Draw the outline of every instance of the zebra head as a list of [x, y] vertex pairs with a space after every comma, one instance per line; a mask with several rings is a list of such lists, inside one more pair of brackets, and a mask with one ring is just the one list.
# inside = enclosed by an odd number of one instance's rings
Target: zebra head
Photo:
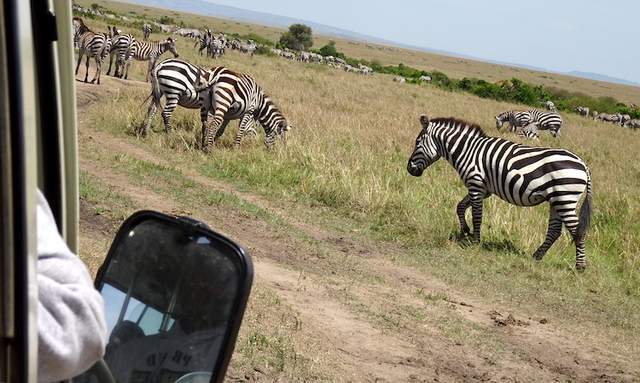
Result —
[[422, 129], [416, 140], [415, 146], [414, 150], [409, 159], [407, 166], [407, 171], [413, 176], [418, 177], [422, 175], [425, 169], [440, 158], [437, 148], [433, 138], [433, 132], [429, 130], [430, 123], [428, 117], [424, 114], [420, 116], [420, 122], [422, 126]]
[[508, 112], [503, 112], [496, 116], [495, 115], [496, 123], [496, 127], [499, 131], [501, 129], [504, 123], [504, 122], [508, 120]]
[[164, 42], [165, 50], [167, 50], [174, 54], [174, 57], [177, 58], [179, 57], [176, 47], [175, 42], [171, 37], [168, 37], [166, 41]]

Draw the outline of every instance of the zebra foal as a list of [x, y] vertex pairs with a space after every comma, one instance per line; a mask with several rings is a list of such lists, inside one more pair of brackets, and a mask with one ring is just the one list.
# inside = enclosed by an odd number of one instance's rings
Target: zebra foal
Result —
[[[541, 260], [560, 235], [563, 224], [570, 233], [576, 246], [576, 270], [584, 270], [586, 266], [585, 239], [592, 208], [592, 185], [588, 167], [579, 157], [564, 149], [529, 147], [496, 137], [487, 136], [479, 126], [451, 118], [438, 118], [431, 120], [423, 114], [420, 118], [422, 129], [416, 140], [414, 150], [409, 159], [407, 169], [410, 174], [417, 177], [422, 175], [425, 169], [441, 157], [445, 158], [457, 171], [468, 190], [468, 194], [458, 203], [456, 210], [463, 234], [470, 236], [471, 232], [465, 218], [466, 209], [472, 207], [473, 240], [479, 243], [483, 200], [493, 194], [516, 206], [535, 206], [547, 201], [550, 205], [548, 228], [545, 240], [533, 254], [534, 259]], [[583, 192], [586, 196], [578, 215], [577, 206]]]

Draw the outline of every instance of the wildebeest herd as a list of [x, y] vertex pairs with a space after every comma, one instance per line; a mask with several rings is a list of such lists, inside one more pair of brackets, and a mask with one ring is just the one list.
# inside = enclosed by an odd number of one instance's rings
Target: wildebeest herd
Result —
[[[453, 118], [429, 118], [423, 114], [419, 119], [421, 129], [407, 165], [407, 171], [414, 176], [421, 176], [425, 169], [440, 158], [446, 159], [459, 174], [468, 191], [456, 208], [462, 234], [476, 242], [480, 240], [483, 200], [494, 194], [509, 203], [519, 206], [534, 206], [549, 201], [550, 208], [547, 233], [544, 241], [532, 256], [539, 261], [559, 237], [563, 226], [570, 232], [576, 247], [576, 269], [583, 270], [586, 266], [585, 239], [592, 208], [592, 180], [586, 164], [576, 155], [564, 149], [532, 147], [488, 135], [476, 124]], [[157, 110], [165, 99], [161, 114], [166, 132], [171, 131], [171, 116], [177, 106], [199, 110], [202, 124], [201, 147], [206, 153], [211, 151], [231, 120], [240, 120], [234, 145], [239, 146], [245, 134], [257, 134], [253, 125], [257, 122], [264, 128], [266, 146], [271, 147], [277, 139], [283, 140], [292, 127], [279, 108], [252, 76], [236, 72], [224, 66], [217, 66], [207, 69], [179, 59], [174, 40], [170, 37], [163, 41], [153, 42], [140, 41], [110, 26], [108, 33], [94, 33], [80, 19], [75, 17], [75, 39], [79, 52], [76, 73], [83, 55], [87, 55], [87, 70], [90, 56], [96, 60], [96, 73], [92, 82], [100, 83], [100, 69], [103, 58], [111, 57], [108, 74], [115, 58], [115, 76], [126, 78], [130, 62], [134, 59], [150, 62], [147, 77], [151, 84], [147, 114], [138, 132], [142, 136], [146, 136]], [[546, 111], [535, 109], [506, 111], [495, 116], [496, 127], [500, 129], [507, 123], [511, 131], [528, 138], [538, 138], [540, 131], [548, 131], [554, 137], [559, 137], [563, 119], [551, 101], [543, 101]], [[228, 48], [252, 55], [259, 46], [253, 42], [230, 38], [222, 33], [215, 34], [208, 30], [196, 33], [192, 30], [185, 36], [193, 39], [198, 52], [214, 59], [223, 56]], [[323, 63], [349, 71], [368, 74], [373, 72], [367, 66], [352, 67], [340, 58], [323, 56], [310, 52], [301, 52], [296, 55], [289, 51], [272, 49], [272, 54], [309, 63]], [[593, 112], [593, 119], [614, 122], [637, 129], [640, 124], [626, 115], [606, 115]], [[167, 50], [176, 56], [156, 64], [157, 59]], [[468, 224], [464, 214], [471, 207], [473, 231]], [[577, 107], [576, 112], [586, 117], [590, 116], [588, 107]], [[145, 25], [142, 32], [147, 40], [151, 29]], [[578, 213], [577, 207], [583, 193], [586, 197]], [[400, 76], [393, 81], [403, 82]], [[420, 79], [427, 83], [430, 78]]]

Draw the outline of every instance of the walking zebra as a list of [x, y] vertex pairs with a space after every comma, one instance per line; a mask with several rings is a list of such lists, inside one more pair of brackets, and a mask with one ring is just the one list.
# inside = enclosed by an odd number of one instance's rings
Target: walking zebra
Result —
[[148, 24], [144, 24], [142, 28], [143, 34], [143, 40], [147, 42], [152, 31], [152, 27]]
[[[253, 124], [254, 120], [261, 124], [265, 132], [265, 145], [270, 148], [278, 137], [284, 139], [286, 133], [291, 127], [276, 105], [250, 75], [236, 73], [222, 66], [213, 68], [209, 78], [198, 77], [196, 88], [199, 93], [203, 107], [201, 114], [203, 126], [202, 146], [205, 151], [209, 151], [216, 139], [222, 135], [229, 120], [241, 119], [234, 145], [239, 146], [245, 133]], [[210, 112], [214, 117], [210, 126], [206, 122], [206, 118]]]
[[117, 35], [112, 38], [112, 43], [110, 52], [110, 56], [109, 67], [107, 72], [107, 76], [111, 74], [111, 70], [114, 59], [115, 56], [116, 60], [116, 63], [114, 71], [114, 76], [118, 77], [126, 58], [126, 55], [129, 50], [135, 39], [131, 34], [125, 34], [123, 35]]
[[563, 121], [561, 115], [555, 112], [549, 112], [543, 111], [536, 109], [531, 109], [527, 111], [531, 116], [532, 122], [536, 124], [539, 130], [549, 130], [552, 136], [555, 137], [559, 136], [559, 132], [562, 126]]
[[152, 42], [134, 41], [131, 45], [126, 55], [125, 64], [125, 68], [121, 74], [121, 78], [125, 71], [124, 78], [128, 78], [128, 71], [133, 59], [140, 61], [149, 61], [146, 77], [146, 81], [149, 81], [150, 72], [154, 67], [157, 60], [164, 52], [169, 51], [174, 54], [174, 57], [179, 57], [176, 49], [175, 42], [170, 36], [165, 41], [157, 42]]
[[[458, 203], [456, 210], [463, 235], [470, 235], [470, 229], [465, 218], [465, 211], [472, 206], [473, 240], [479, 243], [483, 200], [493, 194], [516, 206], [535, 206], [547, 201], [550, 205], [548, 229], [545, 240], [532, 256], [540, 261], [560, 235], [563, 224], [571, 234], [576, 246], [576, 268], [583, 271], [586, 266], [585, 237], [592, 209], [592, 184], [587, 165], [578, 157], [565, 149], [529, 147], [499, 138], [487, 136], [479, 126], [451, 118], [438, 118], [431, 120], [423, 114], [420, 118], [422, 129], [416, 140], [415, 146], [407, 165], [408, 172], [415, 177], [421, 176], [426, 168], [443, 156], [457, 171], [468, 190], [468, 194]], [[576, 211], [579, 199], [586, 189], [586, 197], [578, 215]]]
[[75, 73], [77, 76], [82, 57], [86, 54], [86, 69], [84, 82], [86, 83], [88, 79], [89, 62], [91, 57], [94, 57], [96, 65], [96, 71], [94, 77], [91, 81], [93, 84], [97, 79], [97, 84], [100, 84], [101, 66], [103, 60], [109, 52], [111, 47], [111, 40], [109, 35], [104, 33], [95, 33], [86, 26], [81, 18], [74, 17], [74, 41], [76, 41], [79, 49], [77, 64], [75, 69]]
[[[216, 70], [206, 70], [182, 60], [174, 59], [167, 59], [160, 63], [152, 70], [151, 77], [151, 101], [145, 121], [141, 128], [140, 135], [146, 136], [152, 120], [163, 96], [165, 97], [165, 103], [162, 114], [165, 131], [167, 132], [171, 130], [171, 116], [173, 112], [178, 105], [188, 109], [201, 109], [201, 121], [207, 121], [206, 109], [203, 108], [199, 98], [199, 94], [196, 90], [196, 82], [199, 77], [206, 79], [211, 78], [211, 72]], [[250, 134], [257, 135], [255, 129], [248, 129], [245, 133]], [[225, 128], [228, 121], [224, 123]]]

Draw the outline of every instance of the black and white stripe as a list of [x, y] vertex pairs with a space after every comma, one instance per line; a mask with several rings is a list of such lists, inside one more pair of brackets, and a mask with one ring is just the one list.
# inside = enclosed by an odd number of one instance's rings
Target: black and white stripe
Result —
[[86, 69], [84, 83], [88, 81], [89, 61], [92, 56], [95, 60], [96, 66], [96, 73], [90, 83], [96, 82], [100, 85], [101, 65], [104, 59], [109, 53], [111, 46], [111, 40], [109, 35], [104, 33], [95, 33], [88, 28], [81, 19], [75, 16], [74, 20], [74, 40], [77, 44], [79, 51], [75, 73], [77, 76], [82, 57], [86, 54]]
[[212, 122], [209, 126], [203, 119], [203, 148], [206, 152], [211, 148], [217, 138], [223, 134], [227, 121], [241, 119], [234, 145], [238, 146], [247, 129], [251, 127], [255, 120], [261, 124], [265, 132], [265, 145], [270, 148], [278, 137], [284, 139], [286, 131], [290, 130], [290, 126], [276, 105], [251, 76], [234, 72], [225, 67], [217, 67], [212, 70], [211, 75], [208, 79], [199, 78], [197, 87], [203, 106], [202, 116], [214, 115]]
[[537, 109], [531, 109], [527, 111], [531, 116], [531, 121], [536, 124], [538, 130], [549, 130], [549, 131], [553, 137], [559, 136], [559, 132], [562, 126], [563, 121], [561, 115], [555, 112], [542, 111]]
[[114, 76], [120, 77], [121, 75], [120, 71], [124, 70], [123, 69], [123, 65], [125, 61], [127, 52], [128, 52], [135, 39], [132, 34], [125, 34], [121, 35], [117, 35], [112, 38], [112, 43], [110, 53], [110, 60], [107, 75], [110, 75], [113, 62], [115, 56], [116, 65], [114, 71]]
[[532, 117], [527, 111], [509, 110], [501, 113], [495, 116], [496, 122], [496, 127], [499, 131], [503, 127], [504, 123], [509, 123], [509, 132], [520, 132], [526, 126], [532, 123]]
[[152, 31], [152, 27], [148, 24], [144, 24], [142, 28], [143, 34], [143, 40], [146, 41], [147, 41]]
[[[162, 97], [165, 97], [165, 104], [163, 108], [162, 114], [165, 131], [171, 130], [171, 118], [172, 114], [178, 105], [188, 109], [200, 109], [201, 113], [201, 120], [206, 122], [207, 118], [207, 109], [202, 108], [202, 104], [199, 98], [199, 93], [196, 89], [196, 83], [199, 79], [208, 80], [212, 75], [212, 70], [206, 70], [197, 66], [182, 60], [174, 59], [167, 59], [157, 65], [152, 72], [151, 77], [152, 91], [150, 97], [152, 99], [148, 109], [147, 116], [140, 132], [143, 136], [147, 134], [150, 125], [160, 103]], [[244, 133], [249, 134], [256, 134], [255, 130], [251, 128]], [[223, 125], [225, 128], [229, 121], [225, 121]]]
[[148, 61], [149, 63], [146, 78], [148, 82], [151, 70], [153, 69], [157, 60], [164, 52], [169, 51], [174, 54], [174, 57], [179, 57], [176, 49], [175, 42], [170, 36], [165, 41], [157, 42], [134, 41], [131, 45], [126, 55], [125, 69], [123, 71], [125, 80], [128, 76], [128, 69], [133, 59], [140, 61]]
[[[463, 234], [470, 235], [470, 229], [465, 218], [466, 209], [472, 207], [473, 240], [479, 242], [483, 200], [493, 194], [514, 205], [521, 206], [536, 206], [546, 201], [550, 203], [549, 225], [545, 240], [532, 256], [539, 261], [560, 235], [563, 224], [571, 234], [576, 246], [576, 268], [580, 270], [586, 268], [585, 238], [591, 212], [591, 178], [586, 164], [579, 157], [564, 149], [529, 147], [499, 138], [487, 136], [477, 125], [450, 118], [438, 118], [430, 121], [425, 114], [420, 117], [422, 129], [416, 140], [414, 150], [408, 162], [407, 169], [412, 176], [421, 176], [425, 169], [443, 156], [457, 171], [469, 192], [457, 205], [457, 213]], [[586, 191], [586, 197], [578, 215], [576, 209], [581, 196]]]

